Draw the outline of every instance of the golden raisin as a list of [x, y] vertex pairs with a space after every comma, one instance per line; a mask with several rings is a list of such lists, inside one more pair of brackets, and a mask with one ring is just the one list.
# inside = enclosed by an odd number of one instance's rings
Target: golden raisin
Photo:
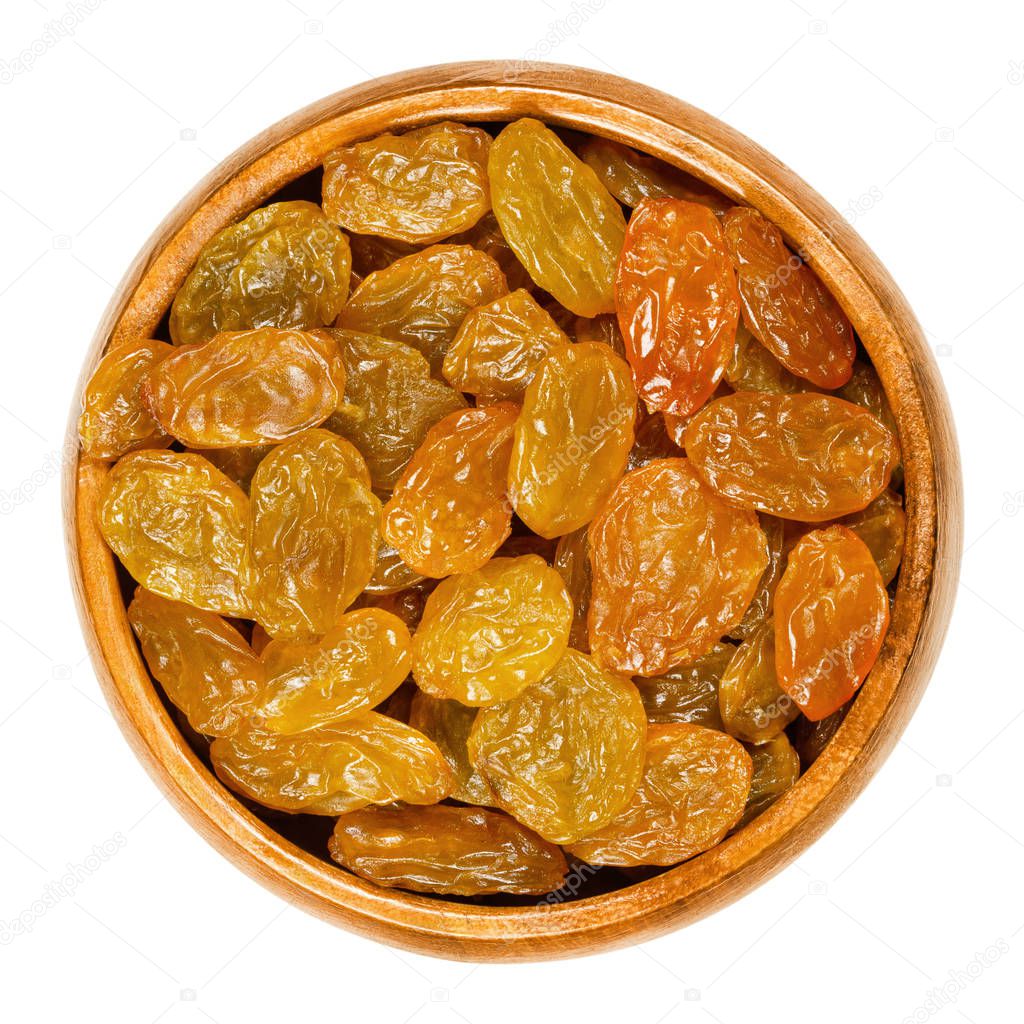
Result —
[[144, 391], [149, 406], [162, 427], [181, 442], [197, 449], [270, 444], [322, 423], [340, 405], [345, 389], [344, 365], [334, 340], [323, 334], [267, 327], [249, 331], [220, 333], [202, 345], [183, 347], [157, 365], [149, 374]]
[[510, 700], [479, 711], [468, 741], [469, 756], [492, 790], [499, 806], [551, 842], [572, 843], [606, 825], [628, 804], [640, 782], [643, 771], [646, 720], [636, 688], [629, 681], [599, 668], [588, 656], [569, 649], [550, 675]]
[[725, 643], [716, 643], [707, 653], [690, 662], [676, 666], [657, 676], [647, 678], [639, 677], [634, 680], [642, 699], [649, 722], [662, 724], [674, 722], [686, 722], [719, 730], [723, 729], [719, 708], [719, 687], [721, 679], [736, 650], [735, 646]]
[[240, 730], [229, 738], [217, 738], [209, 748], [216, 775], [230, 788], [263, 805], [277, 810], [337, 816], [372, 804], [388, 804], [398, 801], [416, 804], [434, 804], [451, 792], [454, 775], [435, 744], [410, 726], [370, 710], [347, 719], [288, 736], [251, 729]]
[[807, 533], [792, 551], [775, 596], [775, 657], [779, 683], [809, 719], [817, 721], [829, 715], [851, 698], [875, 662], [889, 625], [889, 600], [871, 552], [853, 532], [842, 526], [835, 525]]
[[437, 241], [473, 226], [490, 207], [486, 166], [491, 140], [485, 131], [452, 122], [441, 122], [396, 135], [388, 134], [331, 151], [324, 159], [323, 204], [325, 216], [349, 231], [423, 244]]
[[535, 532], [547, 538], [564, 535], [588, 523], [607, 498], [624, 471], [634, 439], [636, 396], [627, 364], [604, 344], [583, 342], [557, 349], [539, 365], [535, 378], [526, 391], [521, 414], [517, 422], [509, 472], [509, 495], [518, 516]]
[[494, 213], [505, 237], [536, 284], [577, 315], [589, 317], [614, 311], [614, 274], [626, 230], [622, 210], [591, 168], [578, 159], [547, 126], [532, 118], [524, 118], [505, 127], [493, 142], [488, 163]]
[[366, 465], [352, 444], [324, 429], [306, 432], [277, 447], [262, 461], [252, 480], [249, 544], [253, 573], [253, 616], [276, 639], [306, 640], [321, 636], [338, 623], [341, 616], [373, 576], [380, 539], [381, 502], [371, 493]]
[[721, 732], [690, 724], [652, 725], [648, 731], [644, 774], [635, 794], [615, 818], [570, 847], [571, 854], [591, 864], [633, 866], [648, 864], [669, 865], [688, 859], [717, 844], [737, 822], [743, 812], [749, 794], [752, 770], [751, 759], [740, 743]]
[[656, 460], [625, 475], [589, 529], [593, 578], [589, 621], [591, 648], [597, 661], [615, 671], [648, 676], [660, 675], [673, 666], [698, 659], [741, 621], [768, 561], [767, 542], [754, 514], [729, 505], [701, 482], [685, 458]]
[[105, 541], [135, 580], [155, 594], [221, 614], [249, 617], [247, 530], [249, 500], [241, 489], [200, 455], [163, 451], [137, 451], [124, 456], [114, 465], [104, 482], [99, 505], [99, 523]]
[[483, 809], [439, 805], [428, 807], [374, 807], [340, 816], [328, 845], [333, 860], [362, 877], [381, 885], [437, 894], [468, 896], [498, 893], [539, 894], [560, 888], [568, 867], [562, 851], [502, 813]]
[[807, 394], [781, 395], [743, 391], [717, 400], [700, 411], [686, 427], [685, 445], [688, 456], [698, 474], [714, 490], [734, 504], [791, 520], [818, 522], [863, 509], [886, 487], [899, 455], [894, 437], [876, 417], [859, 407], [827, 395]]
[[745, 323], [758, 340], [792, 373], [824, 388], [838, 388], [850, 379], [856, 349], [852, 326], [836, 300], [827, 290], [812, 269], [786, 247], [779, 229], [758, 212], [747, 207], [734, 207], [722, 217], [725, 236], [737, 268], [740, 299]]
[[103, 357], [86, 386], [83, 398], [83, 410], [78, 423], [78, 432], [84, 454], [93, 458], [114, 460], [133, 450], [168, 447], [172, 440], [152, 415], [143, 398], [144, 384], [152, 368], [174, 351], [173, 347], [161, 341], [142, 339], [113, 348]]
[[616, 299], [619, 321], [639, 395], [650, 410], [662, 410], [675, 416], [689, 416], [711, 397], [734, 352], [739, 303], [734, 266], [717, 218], [707, 207], [677, 199], [645, 199], [631, 216], [617, 273]]
[[754, 744], [764, 743], [776, 737], [800, 713], [797, 705], [780, 687], [776, 672], [774, 623], [769, 619], [752, 631], [736, 650], [719, 683], [719, 700], [720, 712], [725, 731], [742, 741]]
[[485, 408], [469, 409], [449, 414], [428, 431], [425, 439], [405, 469], [384, 509], [384, 536], [408, 566], [423, 575], [440, 578], [457, 572], [469, 572], [483, 565], [511, 532], [511, 511], [505, 491], [514, 424], [519, 412], [518, 406], [505, 402]]
[[326, 427], [351, 441], [364, 455], [376, 489], [383, 491], [391, 490], [431, 427], [445, 416], [467, 406], [462, 396], [442, 381], [431, 378], [428, 360], [416, 349], [403, 343], [352, 331], [335, 330], [330, 332], [338, 344], [347, 374], [345, 404], [327, 420]]
[[550, 353], [569, 343], [569, 338], [525, 289], [519, 289], [474, 310], [467, 315], [445, 356], [442, 371], [446, 379], [460, 391], [490, 399], [522, 401], [523, 392], [533, 379], [539, 364]]
[[194, 730], [208, 736], [229, 736], [251, 711], [254, 700], [263, 686], [263, 670], [253, 651], [236, 629], [216, 614], [159, 596], [139, 587], [128, 609], [128, 619], [137, 637], [150, 672], [163, 688], [171, 702], [183, 712]]
[[352, 331], [381, 336], [416, 347], [428, 360], [433, 373], [439, 373], [447, 350], [470, 309], [486, 304], [508, 292], [507, 282], [498, 264], [487, 254], [466, 245], [436, 245], [397, 260], [385, 268], [370, 274], [356, 289], [336, 321], [336, 326]]
[[443, 579], [427, 599], [423, 618], [413, 640], [413, 674], [420, 688], [435, 697], [454, 699], [471, 706], [488, 705], [514, 697], [552, 671], [567, 649], [572, 616], [571, 602], [559, 575], [538, 556], [528, 555], [517, 558], [494, 558], [475, 571]]
[[404, 623], [394, 615], [375, 607], [348, 612], [316, 643], [300, 643], [272, 640], [262, 652], [261, 658], [266, 680], [250, 711], [250, 716], [260, 729], [277, 733], [295, 733], [348, 718], [382, 703], [407, 678], [411, 665], [411, 637]]
[[177, 345], [205, 342], [221, 331], [240, 331], [267, 326], [283, 328], [313, 328], [332, 323], [348, 296], [351, 256], [347, 237], [325, 218], [320, 208], [311, 202], [279, 202], [259, 209], [240, 222], [222, 230], [204, 246], [192, 270], [174, 299], [170, 316], [170, 336]]
[[467, 706], [456, 700], [435, 698], [417, 689], [411, 699], [409, 724], [422, 732], [436, 743], [454, 773], [455, 781], [450, 797], [465, 803], [487, 806], [493, 805], [494, 797], [482, 776], [470, 762], [467, 745], [469, 735], [478, 713], [477, 708]]

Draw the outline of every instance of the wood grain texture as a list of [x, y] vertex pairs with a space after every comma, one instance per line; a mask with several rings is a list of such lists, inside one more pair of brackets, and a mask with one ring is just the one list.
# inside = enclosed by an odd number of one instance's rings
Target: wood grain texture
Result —
[[105, 694], [136, 753], [185, 818], [226, 856], [282, 897], [348, 929], [415, 951], [456, 959], [516, 961], [572, 956], [639, 941], [699, 919], [741, 896], [789, 863], [829, 827], [865, 786], [902, 733], [929, 680], [951, 612], [961, 557], [962, 503], [959, 458], [948, 401], [923, 333], [906, 301], [874, 255], [838, 213], [774, 157], [712, 117], [672, 97], [613, 76], [564, 66], [487, 62], [425, 68], [379, 79], [329, 97], [275, 125], [229, 158], [178, 205], [150, 239], [116, 291], [88, 352], [72, 414], [68, 443], [73, 445], [81, 389], [107, 345], [153, 333], [205, 242], [217, 231], [251, 211], [290, 181], [318, 166], [329, 149], [385, 131], [442, 120], [504, 121], [526, 115], [609, 137], [651, 153], [709, 182], [724, 193], [761, 210], [800, 249], [844, 307], [879, 372], [897, 419], [905, 464], [907, 527], [906, 550], [884, 650], [833, 741], [792, 790], [748, 826], [711, 851], [645, 882], [585, 900], [527, 907], [482, 907], [377, 888], [319, 859], [287, 841], [242, 806], [194, 755], [164, 708], [133, 641], [110, 553], [96, 528], [96, 496], [108, 467], [86, 458], [71, 459], [65, 474], [65, 516], [71, 574], [86, 640]]

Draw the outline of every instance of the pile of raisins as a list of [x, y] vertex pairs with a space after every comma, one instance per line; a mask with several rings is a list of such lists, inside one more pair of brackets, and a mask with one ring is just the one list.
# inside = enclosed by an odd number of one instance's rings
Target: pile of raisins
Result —
[[138, 586], [127, 613], [148, 667], [226, 785], [269, 815], [323, 815], [337, 820], [327, 848], [339, 865], [382, 885], [457, 896], [552, 893], [574, 863], [625, 868], [676, 864], [712, 847], [785, 794], [828, 741], [882, 649], [903, 544], [900, 451], [883, 389], [840, 306], [770, 222], [666, 164], [607, 140], [560, 134], [528, 117], [496, 132], [448, 122], [345, 146], [324, 160], [322, 202], [276, 201], [220, 232], [203, 249], [169, 310], [169, 342], [142, 337], [107, 352], [87, 388], [79, 431], [85, 456], [111, 462], [98, 507], [103, 537]]

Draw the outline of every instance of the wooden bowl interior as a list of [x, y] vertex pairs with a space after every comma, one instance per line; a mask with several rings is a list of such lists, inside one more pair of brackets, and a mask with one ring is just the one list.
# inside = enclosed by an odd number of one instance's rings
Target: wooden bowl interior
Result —
[[189, 821], [229, 857], [275, 891], [336, 923], [417, 951], [473, 959], [530, 959], [577, 954], [646, 936], [692, 921], [742, 894], [789, 862], [831, 824], [867, 782], [898, 738], [926, 685], [949, 615], [959, 560], [960, 528], [959, 468], [948, 405], [920, 328], [896, 287], [870, 251], [835, 211], [768, 154], [699, 110], [630, 82], [578, 69], [489, 63], [426, 69], [372, 82], [327, 99], [275, 126], [231, 157], [179, 205], [151, 239], [113, 298], [83, 368], [83, 384], [108, 344], [141, 335], [167, 338], [167, 309], [204, 243], [217, 231], [268, 201], [302, 198], [320, 201], [321, 158], [334, 147], [384, 132], [450, 118], [491, 128], [524, 115], [621, 141], [666, 160], [766, 214], [811, 263], [845, 308], [890, 397], [903, 448], [908, 523], [906, 549], [884, 651], [833, 740], [791, 791], [739, 833], [697, 858], [671, 869], [585, 871], [555, 898], [440, 899], [378, 888], [333, 865], [325, 854], [331, 819], [280, 814], [241, 801], [221, 786], [208, 767], [204, 744], [150, 680], [126, 621], [126, 602], [135, 586], [104, 545], [94, 519], [97, 490], [108, 467], [83, 457], [66, 475], [69, 556], [83, 624], [103, 687], [126, 735], [147, 767]]

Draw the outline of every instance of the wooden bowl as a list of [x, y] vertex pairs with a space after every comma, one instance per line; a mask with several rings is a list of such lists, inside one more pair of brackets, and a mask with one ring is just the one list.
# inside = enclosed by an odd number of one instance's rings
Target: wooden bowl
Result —
[[[950, 410], [932, 355], [908, 304], [875, 256], [836, 211], [771, 155], [712, 117], [672, 97], [620, 78], [568, 66], [488, 62], [433, 67], [389, 76], [340, 92], [278, 123], [221, 164], [175, 209], [148, 241], [111, 300], [84, 362], [83, 386], [108, 344], [155, 333], [205, 241], [317, 167], [328, 150], [367, 136], [445, 119], [499, 123], [526, 115], [625, 142], [697, 175], [738, 201], [759, 208], [807, 258], [843, 306], [880, 374], [897, 420], [904, 455], [907, 522], [906, 547], [888, 635], [880, 658], [831, 743], [790, 792], [745, 828], [712, 850], [652, 878], [584, 899], [497, 906], [427, 897], [377, 887], [331, 864], [320, 840], [304, 849], [252, 813], [215, 778], [176, 725], [142, 662], [129, 626], [119, 574], [96, 524], [97, 492], [108, 466], [81, 457], [71, 460], [65, 479], [66, 517], [71, 572], [84, 631], [105, 695], [130, 743], [175, 806], [221, 852], [283, 898], [353, 931], [421, 953], [470, 960], [530, 960], [583, 954], [645, 939], [699, 919], [736, 899], [787, 865], [829, 827], [865, 786], [901, 735], [929, 679], [950, 616], [961, 551], [961, 478]], [[70, 442], [77, 452], [75, 396]]]

